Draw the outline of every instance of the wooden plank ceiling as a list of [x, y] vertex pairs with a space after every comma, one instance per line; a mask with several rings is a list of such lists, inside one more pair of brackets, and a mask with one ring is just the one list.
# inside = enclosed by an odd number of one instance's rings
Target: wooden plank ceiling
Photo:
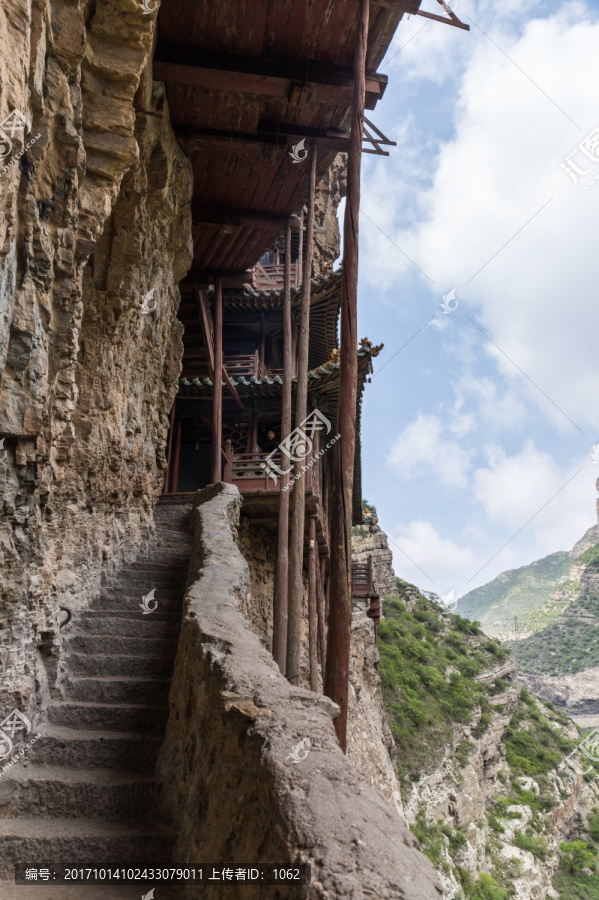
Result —
[[[315, 141], [318, 153], [318, 178], [323, 176], [337, 153], [347, 146], [353, 83], [353, 59], [358, 0], [162, 0], [158, 20], [158, 38], [154, 62], [154, 79], [165, 82], [172, 124], [193, 165], [194, 181], [192, 210], [194, 249], [193, 266], [185, 281], [204, 286], [222, 274], [231, 285], [248, 280], [242, 273], [254, 264], [282, 231], [285, 218], [300, 209], [307, 196], [309, 163], [294, 163], [289, 151], [302, 138]], [[416, 13], [421, 0], [371, 0], [366, 108], [373, 109], [385, 90], [386, 78], [376, 72], [403, 13]]]

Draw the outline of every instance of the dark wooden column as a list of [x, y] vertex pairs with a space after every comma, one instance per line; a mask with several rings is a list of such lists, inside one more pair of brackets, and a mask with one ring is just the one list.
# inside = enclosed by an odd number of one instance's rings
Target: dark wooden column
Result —
[[[291, 683], [298, 684], [300, 675], [300, 635], [303, 586], [302, 580], [305, 514], [305, 474], [302, 470], [303, 460], [295, 464], [295, 475], [299, 476], [293, 487], [289, 574], [289, 607], [286, 674]], [[311, 273], [313, 250], [314, 213], [316, 160], [316, 149], [314, 142], [310, 148], [310, 178], [304, 268], [303, 273], [301, 309], [299, 321], [299, 333], [295, 424], [297, 428], [307, 417], [308, 369], [310, 302]]]
[[[287, 636], [288, 618], [289, 538], [289, 508], [290, 498], [289, 491], [285, 489], [289, 482], [289, 474], [283, 474], [280, 479], [278, 531], [275, 573], [273, 625], [273, 655], [282, 673], [286, 673]], [[282, 442], [291, 432], [292, 399], [292, 379], [293, 375], [291, 321], [291, 228], [288, 222], [285, 235], [283, 331], [284, 335], [282, 404], [280, 437]], [[281, 468], [285, 470], [287, 466], [282, 464]]]
[[365, 72], [369, 15], [369, 0], [360, 0], [354, 67], [354, 95], [348, 163], [347, 197], [344, 218], [344, 240], [341, 312], [341, 341], [338, 431], [342, 437], [335, 444], [334, 467], [331, 503], [331, 542], [330, 605], [325, 693], [340, 706], [341, 714], [334, 722], [341, 748], [345, 753], [346, 745], [352, 604], [351, 599], [351, 533], [357, 390], [357, 320], [358, 248], [361, 150], [365, 93]]
[[318, 638], [317, 591], [318, 549], [316, 539], [316, 518], [312, 515], [309, 520], [309, 622], [309, 651], [310, 673], [310, 689], [315, 692], [319, 690], [318, 675]]
[[180, 416], [176, 422], [176, 432], [174, 456], [172, 477], [171, 486], [171, 491], [175, 494], [178, 490], [180, 463], [182, 432], [182, 419]]
[[214, 322], [214, 361], [212, 423], [212, 483], [221, 482], [222, 430], [222, 373], [223, 363], [222, 340], [223, 309], [222, 304], [222, 282], [219, 278], [216, 283]]
[[164, 483], [163, 488], [163, 493], [169, 493], [169, 479], [172, 475], [171, 468], [172, 444], [173, 444], [175, 421], [176, 401], [176, 396], [175, 398], [170, 417], [170, 423], [167, 441], [167, 463]]
[[319, 563], [317, 560], [316, 573], [317, 603], [318, 635], [318, 654], [322, 668], [323, 676], [325, 671], [326, 650], [325, 639], [325, 616], [324, 579], [324, 558]]

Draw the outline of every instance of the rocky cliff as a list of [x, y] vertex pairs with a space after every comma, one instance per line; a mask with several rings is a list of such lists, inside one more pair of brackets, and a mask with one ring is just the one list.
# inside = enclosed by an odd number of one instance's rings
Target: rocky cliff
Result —
[[[9, 0], [0, 8], [0, 120], [17, 110], [27, 121], [16, 130], [1, 178], [0, 251], [0, 431], [7, 457], [0, 465], [2, 583], [0, 645], [5, 686], [13, 692], [12, 703], [28, 709], [36, 671], [40, 678], [42, 661], [52, 677], [59, 645], [59, 605], [71, 607], [92, 595], [102, 578], [132, 556], [152, 531], [152, 510], [163, 479], [167, 419], [176, 388], [182, 345], [176, 314], [179, 298], [177, 284], [190, 262], [190, 165], [172, 135], [161, 85], [152, 85], [147, 65], [153, 39], [154, 17], [145, 15], [134, 0], [103, 4]], [[152, 289], [156, 309], [144, 315], [141, 299]]]
[[354, 562], [363, 563], [367, 562], [368, 557], [372, 555], [375, 585], [380, 595], [385, 596], [396, 592], [395, 576], [392, 563], [393, 554], [389, 548], [387, 535], [383, 532], [378, 523], [378, 517], [375, 508], [371, 505], [364, 507], [363, 526], [354, 526], [352, 541], [352, 558]]

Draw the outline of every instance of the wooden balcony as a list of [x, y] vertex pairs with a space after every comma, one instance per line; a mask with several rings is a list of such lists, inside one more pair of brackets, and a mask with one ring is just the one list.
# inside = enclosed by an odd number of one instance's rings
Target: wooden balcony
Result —
[[[268, 472], [268, 459], [272, 460], [277, 468], [289, 468], [289, 462], [286, 457], [283, 462], [281, 453], [273, 455], [259, 452], [238, 454], [234, 454], [230, 446], [230, 442], [226, 442], [223, 454], [225, 460], [223, 478], [224, 482], [234, 484], [243, 495], [257, 491], [274, 493], [278, 495], [280, 490], [280, 479], [277, 475], [276, 481]], [[306, 472], [306, 491], [312, 491], [314, 482], [313, 469], [309, 468]], [[292, 483], [289, 488], [290, 493], [293, 489]]]

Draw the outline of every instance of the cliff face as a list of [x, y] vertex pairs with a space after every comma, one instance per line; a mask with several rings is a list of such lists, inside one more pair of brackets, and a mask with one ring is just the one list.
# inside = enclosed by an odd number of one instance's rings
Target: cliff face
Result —
[[368, 556], [372, 555], [375, 585], [381, 596], [397, 593], [396, 585], [392, 562], [392, 552], [389, 548], [387, 535], [383, 532], [378, 523], [378, 518], [374, 508], [369, 508], [364, 514], [364, 524], [353, 528], [352, 547], [352, 558], [354, 562], [363, 563], [367, 562]]
[[[18, 109], [33, 125], [15, 132], [12, 151], [3, 161], [16, 160], [1, 176], [0, 258], [0, 432], [7, 455], [0, 468], [2, 586], [0, 644], [4, 685], [14, 692], [11, 702], [27, 710], [36, 671], [41, 678], [43, 661], [52, 680], [59, 644], [58, 605], [70, 606], [90, 597], [103, 575], [133, 555], [152, 530], [152, 507], [163, 477], [167, 418], [176, 388], [182, 340], [175, 316], [179, 300], [177, 285], [190, 261], [190, 167], [172, 134], [161, 86], [153, 86], [144, 73], [155, 23], [134, 0], [91, 6], [83, 3], [6, 1], [0, 11], [0, 82], [3, 86], [0, 119]], [[156, 311], [144, 314], [140, 301], [153, 288]], [[141, 105], [153, 115], [135, 115], [134, 105]], [[40, 135], [33, 145], [19, 156], [32, 136]]]

